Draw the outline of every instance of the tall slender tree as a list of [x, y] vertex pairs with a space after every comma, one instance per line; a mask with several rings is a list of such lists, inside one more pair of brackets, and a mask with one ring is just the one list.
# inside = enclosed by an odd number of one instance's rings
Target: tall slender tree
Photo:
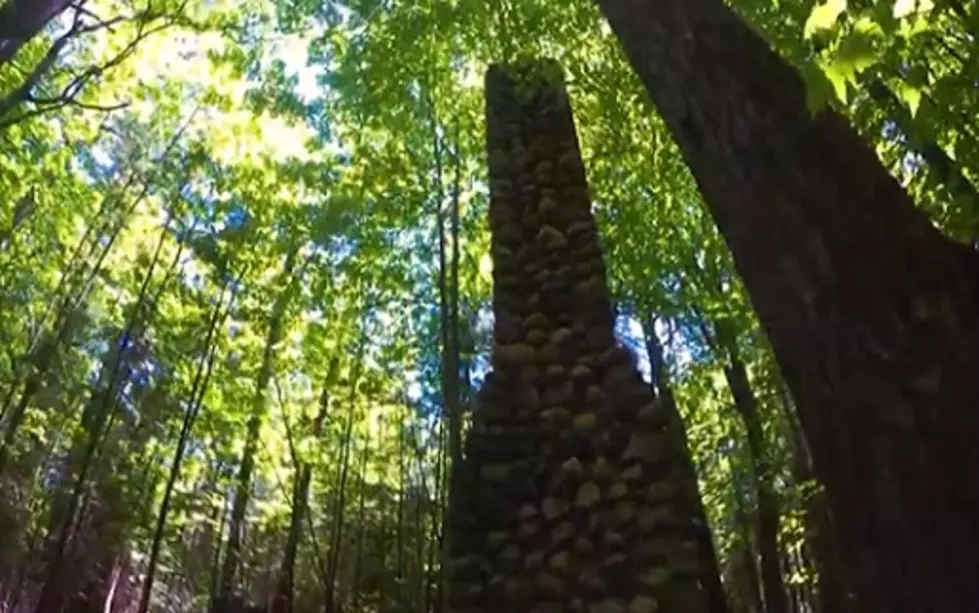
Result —
[[755, 530], [759, 552], [762, 588], [766, 613], [788, 613], [789, 605], [781, 568], [781, 553], [778, 540], [780, 519], [778, 501], [774, 487], [775, 475], [768, 459], [768, 452], [758, 400], [749, 380], [747, 370], [739, 352], [736, 339], [726, 328], [726, 322], [714, 325], [719, 349], [726, 354], [725, 376], [734, 400], [734, 406], [744, 424], [753, 474], [756, 507]]
[[237, 479], [233, 506], [229, 526], [229, 535], [222, 568], [220, 588], [214, 603], [215, 613], [223, 613], [233, 600], [237, 573], [240, 562], [243, 533], [252, 484], [252, 475], [255, 464], [255, 456], [258, 450], [260, 433], [266, 411], [268, 389], [273, 373], [275, 352], [281, 336], [285, 317], [296, 279], [295, 268], [299, 246], [297, 242], [290, 246], [277, 286], [281, 288], [270, 315], [266, 340], [249, 416], [245, 445]]
[[[312, 474], [312, 467], [309, 461], [299, 457], [293, 437], [290, 435], [290, 447], [296, 472], [289, 527], [277, 584], [275, 597], [272, 608], [272, 613], [292, 613], [294, 605], [295, 566], [304, 519], [307, 515], [307, 510]], [[330, 407], [331, 389], [335, 386], [338, 373], [339, 359], [333, 358], [324, 382], [319, 401], [319, 408], [309, 433], [316, 441], [320, 436]]]

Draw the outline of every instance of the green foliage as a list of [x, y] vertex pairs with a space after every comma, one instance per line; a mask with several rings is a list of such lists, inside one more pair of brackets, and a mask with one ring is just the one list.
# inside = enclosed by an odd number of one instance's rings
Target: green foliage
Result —
[[[811, 485], [792, 470], [797, 455], [779, 376], [723, 242], [706, 214], [694, 180], [593, 3], [492, 1], [338, 2], [279, 1], [159, 3], [158, 14], [136, 18], [131, 4], [105, 0], [85, 4], [101, 20], [123, 17], [114, 28], [95, 28], [64, 51], [24, 99], [12, 99], [57, 39], [57, 27], [42, 34], [0, 70], [0, 420], [4, 459], [0, 477], [0, 600], [52, 537], [61, 499], [70, 493], [86, 443], [98, 441], [86, 489], [126, 510], [110, 519], [120, 528], [97, 549], [130, 564], [134, 578], [145, 573], [154, 527], [187, 408], [198, 407], [164, 529], [153, 604], [186, 611], [207, 601], [253, 403], [284, 259], [294, 249], [299, 256], [274, 355], [248, 514], [241, 581], [255, 601], [271, 595], [294, 507], [293, 492], [303, 465], [312, 475], [296, 570], [296, 600], [319, 609], [328, 557], [338, 551], [337, 598], [364, 609], [420, 610], [437, 600], [433, 590], [445, 476], [439, 341], [437, 219], [447, 220], [456, 188], [459, 201], [459, 297], [463, 325], [460, 378], [468, 408], [486, 365], [491, 297], [482, 86], [488, 64], [554, 57], [554, 72], [526, 78], [567, 79], [613, 289], [629, 339], [644, 356], [641, 323], [660, 337], [701, 480], [703, 496], [725, 568], [747, 544], [736, 513], [754, 511], [752, 465], [723, 374], [725, 359], [709, 332], [719, 323], [731, 327], [761, 403], [765, 437], [782, 508], [782, 547], [787, 553], [803, 547], [804, 513]], [[979, 227], [979, 137], [972, 119], [979, 115], [979, 48], [974, 43], [979, 11], [964, 2], [733, 0], [729, 3], [802, 72], [813, 113], [831, 106], [855, 124], [937, 225], [962, 242], [975, 241]], [[966, 181], [955, 190], [923, 152], [942, 151]], [[64, 104], [40, 103], [94, 71]], [[802, 585], [812, 584], [812, 569], [796, 564], [789, 574]], [[330, 400], [319, 434], [314, 431], [324, 391]]]

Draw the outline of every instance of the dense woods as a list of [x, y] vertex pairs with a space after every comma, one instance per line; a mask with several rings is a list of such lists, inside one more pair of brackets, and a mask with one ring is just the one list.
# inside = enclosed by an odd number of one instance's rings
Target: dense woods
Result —
[[262, 0], [4, 0], [0, 13], [0, 612], [435, 613], [452, 611], [797, 613], [976, 611], [979, 525], [979, 274], [979, 7], [969, 0], [546, 0], [280, 1]]

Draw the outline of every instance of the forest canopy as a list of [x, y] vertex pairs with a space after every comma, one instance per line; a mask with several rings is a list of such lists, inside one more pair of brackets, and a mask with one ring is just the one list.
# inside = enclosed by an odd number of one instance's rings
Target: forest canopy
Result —
[[[617, 339], [629, 349], [656, 398], [670, 398], [682, 423], [728, 606], [732, 612], [833, 613], [849, 596], [836, 564], [842, 545], [828, 536], [826, 502], [793, 395], [704, 194], [710, 194], [684, 141], [670, 125], [598, 3], [581, 0], [145, 0], [4, 0], [0, 20], [0, 612], [202, 611], [219, 596], [272, 612], [443, 611], [443, 529], [451, 471], [479, 404], [477, 393], [492, 367], [495, 315], [485, 77], [490, 65], [550, 57], [567, 88], [605, 266]], [[728, 0], [729, 7], [802, 76], [808, 118], [834, 112], [849, 122], [934, 227], [968, 254], [979, 242], [979, 7], [970, 0]]]

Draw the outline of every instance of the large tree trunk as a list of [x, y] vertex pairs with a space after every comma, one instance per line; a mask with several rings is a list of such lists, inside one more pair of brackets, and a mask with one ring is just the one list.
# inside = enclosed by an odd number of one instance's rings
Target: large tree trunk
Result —
[[570, 108], [557, 66], [549, 63], [513, 68], [492, 67], [486, 76], [495, 321], [492, 372], [486, 375], [462, 460], [452, 486], [456, 489], [445, 527], [452, 533], [447, 601], [451, 611], [505, 611], [509, 613], [576, 611], [596, 613], [725, 612], [727, 603], [713, 604], [704, 579], [718, 570], [705, 565], [704, 547], [681, 457], [669, 416], [640, 375], [630, 351], [616, 344], [604, 267]]
[[841, 542], [848, 546], [844, 571], [853, 579], [861, 611], [973, 611], [979, 601], [979, 549], [971, 545], [979, 539], [979, 376], [979, 267], [974, 253], [945, 239], [916, 207], [871, 151], [839, 116], [828, 109], [811, 116], [801, 78], [719, 0], [598, 0], [626, 52], [679, 145], [728, 244], [798, 406], [820, 480], [824, 481]]
[[62, 12], [72, 3], [68, 0], [7, 0], [0, 8], [0, 67], [10, 61], [19, 49], [44, 28], [46, 24]]

